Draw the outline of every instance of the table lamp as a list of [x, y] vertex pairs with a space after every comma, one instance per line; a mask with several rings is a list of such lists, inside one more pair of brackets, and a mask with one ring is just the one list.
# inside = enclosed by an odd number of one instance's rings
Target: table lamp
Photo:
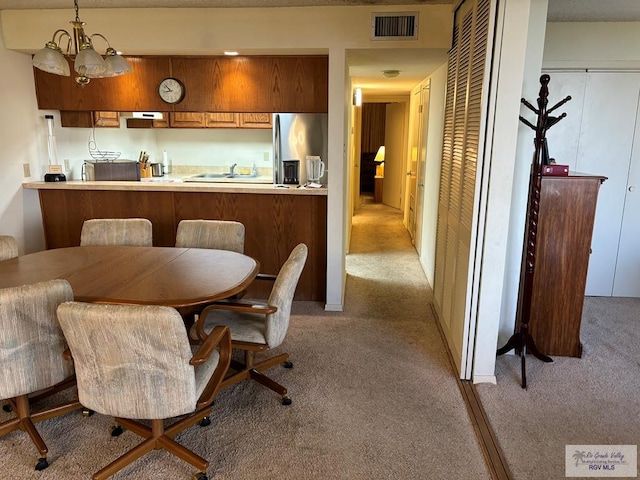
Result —
[[376, 165], [376, 176], [380, 176], [383, 177], [384, 175], [384, 170], [385, 150], [385, 146], [383, 145], [384, 146], [380, 146], [374, 158], [374, 162], [378, 165]]

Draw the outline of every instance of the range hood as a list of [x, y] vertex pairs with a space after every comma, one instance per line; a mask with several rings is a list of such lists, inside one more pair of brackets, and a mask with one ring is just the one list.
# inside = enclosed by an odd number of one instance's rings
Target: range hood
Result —
[[161, 120], [164, 118], [162, 112], [132, 112], [131, 116], [132, 118], [143, 119]]

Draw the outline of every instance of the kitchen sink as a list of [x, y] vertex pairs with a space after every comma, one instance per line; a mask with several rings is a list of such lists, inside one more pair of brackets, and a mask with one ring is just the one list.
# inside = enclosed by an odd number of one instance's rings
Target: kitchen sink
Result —
[[226, 173], [203, 173], [184, 178], [183, 182], [242, 182], [244, 181], [254, 183], [272, 183], [272, 176], [260, 176], [254, 173], [246, 174], [234, 173], [232, 174], [228, 172]]
[[230, 178], [234, 175], [233, 174], [227, 173], [221, 173], [223, 174], [217, 173], [205, 173], [197, 175], [196, 175], [190, 178], [213, 178], [211, 179], [218, 178]]
[[252, 174], [220, 173], [205, 173], [197, 175], [190, 178], [205, 178], [205, 179], [209, 178], [213, 179], [220, 178], [227, 178], [231, 179], [236, 178], [256, 178], [257, 176], [256, 174]]

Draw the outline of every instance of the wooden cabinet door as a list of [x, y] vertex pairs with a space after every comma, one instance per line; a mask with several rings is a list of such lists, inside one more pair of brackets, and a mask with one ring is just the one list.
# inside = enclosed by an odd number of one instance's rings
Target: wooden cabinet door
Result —
[[91, 128], [94, 126], [98, 128], [103, 127], [111, 127], [120, 128], [120, 116], [119, 112], [105, 112], [75, 111], [60, 111], [61, 127]]
[[205, 113], [205, 123], [207, 128], [236, 128], [240, 125], [239, 115], [236, 113]]
[[240, 128], [270, 129], [271, 129], [272, 125], [272, 113], [240, 113]]
[[119, 112], [112, 112], [98, 111], [93, 113], [94, 126], [99, 127], [111, 127], [120, 128], [120, 116]]
[[131, 73], [116, 77], [100, 78], [91, 79], [90, 83], [82, 88], [75, 81], [76, 74], [70, 64], [72, 75], [68, 77], [51, 74], [40, 70], [34, 67], [36, 93], [39, 109], [50, 110], [93, 111], [163, 111], [168, 105], [162, 101], [158, 94], [158, 86], [162, 79], [170, 76], [170, 57], [126, 57], [134, 69]]
[[169, 112], [169, 123], [170, 127], [175, 128], [203, 128], [206, 126], [205, 119], [205, 113], [199, 112]]

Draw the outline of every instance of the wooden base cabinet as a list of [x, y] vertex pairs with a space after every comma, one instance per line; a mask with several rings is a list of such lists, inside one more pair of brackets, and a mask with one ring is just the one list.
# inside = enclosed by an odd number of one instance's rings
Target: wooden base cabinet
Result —
[[567, 177], [542, 176], [538, 230], [529, 330], [539, 351], [547, 355], [581, 357], [580, 331], [590, 251], [598, 191], [605, 177], [599, 176], [571, 175]]
[[[322, 195], [296, 195], [175, 191], [89, 190], [40, 189], [39, 193], [47, 249], [60, 248], [79, 245], [82, 225], [85, 220], [93, 218], [124, 218], [135, 217], [148, 218], [153, 224], [153, 246], [174, 246], [178, 222], [184, 219], [210, 219], [235, 220], [245, 224], [245, 253], [260, 261], [260, 273], [277, 274], [292, 250], [298, 243], [303, 242], [309, 247], [309, 254], [295, 294], [295, 300], [326, 301], [326, 227], [327, 197]], [[266, 298], [272, 287], [271, 282], [255, 281], [247, 293], [247, 297]]]

